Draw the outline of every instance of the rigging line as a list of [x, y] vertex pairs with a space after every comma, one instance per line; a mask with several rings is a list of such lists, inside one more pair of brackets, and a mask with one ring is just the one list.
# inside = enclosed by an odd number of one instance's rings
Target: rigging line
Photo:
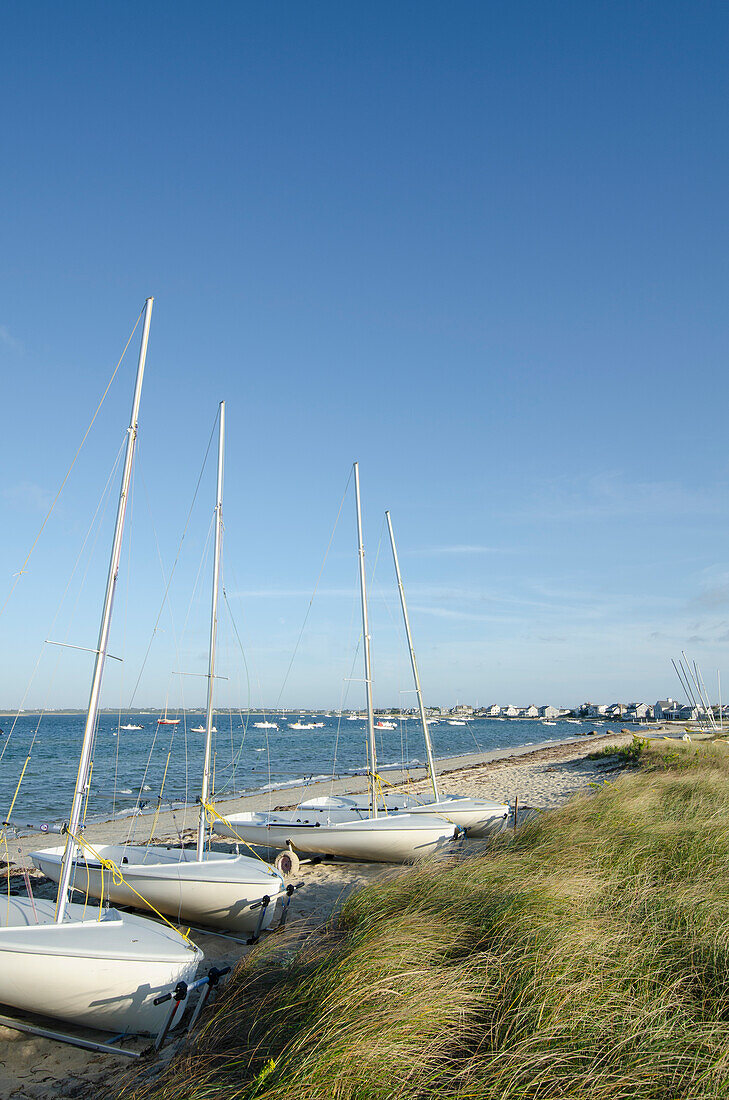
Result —
[[[209, 557], [213, 540], [213, 535], [216, 519], [216, 512], [214, 508], [210, 518], [210, 522], [201, 554], [196, 577], [179, 637], [175, 636], [175, 645], [178, 669], [180, 672], [181, 656], [181, 648], [184, 642], [192, 609], [204, 570], [207, 570]], [[185, 676], [180, 676], [180, 691], [182, 703], [184, 748], [185, 752], [185, 808], [183, 812], [183, 829], [186, 823], [186, 816], [189, 805], [189, 754], [187, 706], [185, 700]]]
[[[357, 641], [348, 677], [344, 679], [340, 693], [340, 702], [333, 758], [333, 765], [330, 795], [332, 794], [337, 762], [343, 710], [348, 698], [349, 689], [358, 657], [361, 638], [360, 631]], [[357, 604], [357, 580], [358, 566], [355, 573], [355, 583], [353, 589], [349, 625], [347, 633], [348, 643], [348, 649], [352, 636]]]
[[[246, 679], [246, 710], [245, 719], [239, 704], [236, 709], [239, 716], [243, 733], [236, 758], [236, 767], [242, 754], [251, 719], [252, 696], [251, 689], [251, 676], [247, 658], [227, 597], [224, 582], [221, 586], [226, 606], [240, 647]], [[268, 721], [268, 710], [264, 706], [260, 712], [263, 716], [264, 721]], [[235, 574], [231, 567], [231, 572], [236, 589], [239, 588]], [[237, 695], [240, 699], [240, 679], [238, 677], [239, 690]]]
[[[139, 686], [161, 617], [164, 610], [172, 580], [178, 563], [182, 548], [205, 469], [219, 414], [219, 410], [214, 420], [193, 496], [186, 519], [184, 528], [178, 546], [177, 551], [166, 586], [150, 640], [129, 704], [131, 706]], [[143, 487], [146, 495], [146, 487], [143, 481]], [[157, 550], [161, 560], [158, 543]]]
[[[170, 611], [177, 664], [180, 665], [180, 651], [192, 607], [195, 601], [196, 594], [203, 567], [208, 558], [210, 540], [215, 517], [213, 516], [210, 523], [185, 619], [179, 641], [174, 626], [171, 606]], [[143, 786], [147, 780], [160, 727], [158, 723], [156, 732], [150, 747], [135, 808], [141, 809], [142, 793]], [[188, 771], [187, 718], [184, 700], [184, 679], [180, 688], [183, 700], [185, 760], [185, 798], [186, 804], [188, 797]], [[151, 517], [152, 527], [163, 577], [164, 580], [164, 569], [153, 517]], [[136, 829], [135, 817], [132, 817], [128, 837], [127, 844], [131, 843]], [[177, 727], [172, 726], [168, 751], [172, 751]], [[140, 470], [140, 478], [144, 487], [143, 475]]]
[[119, 360], [116, 366], [71, 463], [51, 504], [29, 551], [20, 569], [15, 575], [15, 579], [7, 596], [0, 610], [0, 617], [5, 610], [21, 577], [24, 573], [37, 544], [66, 483], [72, 471], [117, 373], [136, 330], [145, 308], [143, 307], [137, 319]]
[[[56, 608], [48, 633], [52, 634], [74, 577], [78, 568], [102, 506], [105, 510], [108, 503], [108, 491], [126, 442], [126, 435], [122, 442], [86, 532], [65, 588]], [[46, 642], [43, 641], [32, 673], [9, 731], [4, 739], [3, 747], [0, 753], [0, 765], [6, 751], [36, 676], [45, 650]], [[87, 563], [79, 589], [83, 588], [89, 567]], [[79, 590], [71, 615], [71, 622], [76, 611], [80, 594]], [[92, 546], [91, 557], [99, 534], [98, 529]], [[70, 622], [66, 632], [66, 640], [70, 631]], [[40, 718], [42, 719], [45, 708], [43, 708]], [[56, 672], [52, 675], [55, 679]]]
[[[176, 663], [180, 666], [180, 649], [182, 637], [178, 639], [172, 608], [168, 601], [169, 592], [175, 570], [180, 558], [183, 543], [204, 471], [215, 427], [214, 422], [195, 490], [170, 576], [166, 579], [164, 564], [157, 534], [152, 507], [143, 473], [140, 468], [140, 478], [149, 513], [154, 541], [165, 590], [155, 623], [129, 705], [131, 706], [137, 692], [165, 606], [169, 609]], [[135, 810], [141, 811], [142, 789], [148, 775], [161, 726], [157, 724], [154, 736], [149, 749], [143, 777], [138, 794]], [[193, 591], [188, 608], [182, 633], [184, 633], [199, 581], [203, 564], [208, 552], [208, 547], [213, 520], [207, 535]], [[184, 682], [181, 689], [183, 699], [185, 763], [185, 799], [188, 795], [188, 758], [187, 725], [184, 700]], [[130, 824], [127, 834], [126, 846], [131, 844], [136, 832], [136, 814], [130, 818]], [[177, 728], [172, 727], [169, 748], [171, 752]], [[165, 705], [165, 716], [167, 715], [168, 689]]]
[[[99, 503], [103, 506], [90, 552], [73, 607], [66, 635], [66, 640], [70, 633], [71, 628], [86, 581], [98, 540], [100, 536], [105, 514], [111, 498], [110, 487], [114, 472], [120, 461], [126, 445], [126, 432], [120, 446], [113, 469], [105, 488], [105, 495]], [[92, 761], [100, 716], [97, 710], [96, 723], [92, 738], [91, 756]], [[59, 667], [60, 657], [59, 653], [59, 660], [56, 665], [48, 691], [52, 689]], [[45, 714], [45, 706], [39, 719], [33, 743], [39, 731], [41, 722]], [[77, 789], [80, 774], [79, 770], [73, 791]]]
[[[128, 635], [128, 620], [132, 549], [133, 515], [135, 500], [135, 487], [136, 471], [140, 456], [139, 444], [137, 442], [136, 461], [132, 467], [132, 474], [130, 484], [128, 511], [129, 513], [127, 547], [127, 570], [125, 592], [122, 653], [126, 653], [126, 643]], [[117, 793], [119, 752], [119, 747], [121, 728], [122, 705], [124, 696], [126, 667], [122, 665], [120, 681], [119, 702], [117, 717], [117, 732], [114, 775], [114, 793], [112, 814], [115, 815]]]
[[[383, 588], [379, 583], [375, 589], [373, 577], [373, 590], [384, 606], [399, 642], [397, 661], [398, 665], [397, 682], [402, 682], [403, 676], [403, 651], [407, 646], [407, 638], [404, 632], [402, 622], [393, 610], [392, 601]], [[404, 773], [409, 774], [407, 763], [409, 759], [409, 742], [407, 722], [403, 720], [403, 711], [402, 702], [398, 707], [399, 714], [398, 718], [401, 746], [401, 766]], [[385, 524], [385, 519], [383, 516], [381, 538]]]
[[276, 701], [275, 709], [277, 709], [290, 674], [308, 619], [328, 557], [341, 514], [346, 496], [353, 473], [353, 467], [350, 470], [334, 524], [318, 576], [304, 618], [279, 694]]
[[[90, 566], [96, 544], [99, 537], [104, 516], [110, 497], [109, 488], [126, 442], [124, 438], [121, 445], [81, 547], [65, 589], [54, 616], [52, 627], [54, 627], [92, 531], [100, 510], [101, 515], [91, 549], [71, 613], [70, 619], [66, 632], [66, 639], [68, 637]], [[12, 803], [14, 805], [34, 749], [47, 708], [45, 701], [39, 713], [27, 752], [26, 760], [21, 773]], [[50, 682], [47, 687], [46, 699], [53, 689], [60, 665], [62, 655], [59, 648]], [[21, 704], [21, 710], [36, 674], [45, 649], [46, 641], [41, 648], [31, 680], [28, 685]], [[1, 762], [20, 715], [20, 709], [16, 715], [0, 756]]]
[[[250, 721], [251, 693], [250, 684], [250, 676], [245, 651], [238, 633], [238, 640], [246, 676], [247, 696], [247, 713], [244, 721], [240, 705], [240, 676], [239, 667], [236, 662], [236, 675], [238, 706], [235, 708], [229, 707], [232, 763], [232, 789], [235, 794], [237, 780], [236, 771], [241, 757], [247, 734]], [[233, 708], [237, 711], [243, 732], [237, 752], [233, 756]], [[235, 625], [230, 607], [227, 598], [224, 579], [221, 583], [224, 601], [235, 630]], [[224, 578], [223, 564], [221, 562], [221, 574]], [[233, 583], [238, 587], [233, 574]]]
[[[227, 596], [227, 592], [224, 582], [221, 586], [224, 602], [228, 612], [236, 639], [240, 649], [246, 676], [248, 710], [244, 725], [244, 731], [236, 761], [237, 766], [243, 748], [250, 718], [251, 693], [250, 672], [243, 643]], [[244, 722], [242, 714], [238, 708], [242, 724]], [[266, 731], [266, 740], [268, 748], [268, 731]], [[235, 576], [233, 579], [235, 584]]]
[[[377, 548], [373, 564], [369, 582], [371, 591], [375, 591], [375, 582], [376, 572], [382, 545], [385, 521], [383, 516]], [[377, 748], [380, 754], [384, 754], [383, 737], [380, 733], [379, 744]], [[377, 732], [374, 737], [377, 738]]]

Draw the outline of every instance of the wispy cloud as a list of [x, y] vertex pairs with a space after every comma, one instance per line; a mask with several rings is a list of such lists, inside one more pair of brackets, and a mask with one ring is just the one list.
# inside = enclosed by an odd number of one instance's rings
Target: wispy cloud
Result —
[[[312, 597], [312, 589], [276, 588], [245, 589], [227, 592], [228, 598], [239, 599], [308, 599]], [[316, 598], [352, 598], [355, 593], [356, 589], [318, 588], [316, 594]]]
[[622, 471], [606, 471], [587, 478], [563, 478], [539, 485], [535, 497], [522, 508], [504, 514], [516, 520], [564, 521], [574, 519], [600, 519], [641, 518], [655, 520], [675, 521], [678, 517], [719, 515], [722, 511], [725, 486], [716, 486], [700, 489], [688, 488], [679, 482], [659, 481], [630, 481]]
[[0, 325], [0, 343], [9, 349], [16, 352], [21, 352], [25, 349], [22, 341], [13, 335], [5, 325]]
[[449, 608], [440, 607], [435, 605], [414, 605], [411, 609], [412, 612], [445, 619], [458, 620], [483, 621], [493, 621], [493, 616], [484, 615], [472, 612]]
[[440, 545], [412, 550], [408, 551], [408, 555], [413, 556], [463, 555], [478, 555], [504, 552], [503, 548], [476, 544], [455, 544], [453, 545]]
[[701, 571], [698, 578], [699, 591], [689, 602], [689, 607], [699, 611], [710, 612], [719, 610], [729, 605], [729, 572], [724, 568], [717, 566], [710, 566]]
[[18, 509], [43, 513], [47, 511], [51, 503], [52, 497], [52, 492], [33, 482], [25, 481], [3, 489], [2, 496], [12, 506]]

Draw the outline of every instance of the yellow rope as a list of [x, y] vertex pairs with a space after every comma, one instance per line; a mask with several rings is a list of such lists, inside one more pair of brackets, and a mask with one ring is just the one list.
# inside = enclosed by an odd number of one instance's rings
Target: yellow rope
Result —
[[7, 922], [9, 925], [10, 917], [11, 878], [10, 871], [10, 858], [7, 840], [7, 831], [3, 830], [2, 835], [6, 856], [7, 878], [8, 887], [7, 902]]
[[264, 860], [244, 838], [240, 837], [228, 819], [217, 811], [211, 803], [203, 802], [202, 804], [205, 811], [208, 822], [212, 827], [215, 818], [221, 821], [228, 827], [235, 837], [237, 841], [245, 845], [253, 854], [257, 858], [267, 867], [271, 866]]
[[120, 867], [112, 860], [103, 858], [93, 847], [90, 843], [81, 838], [76, 836], [68, 830], [68, 836], [83, 849], [91, 853], [99, 862], [102, 872], [102, 900], [103, 898], [103, 874], [104, 868], [112, 874], [112, 881], [115, 886], [124, 885], [150, 909], [166, 924], [174, 931], [178, 931], [189, 945], [194, 946], [188, 935], [180, 930], [158, 910], [126, 880]]
[[93, 771], [93, 760], [91, 760], [89, 770], [87, 781], [86, 799], [85, 800], [82, 820], [82, 824], [85, 824], [91, 785], [91, 779]]
[[155, 812], [149, 838], [147, 845], [151, 844], [158, 821], [160, 810], [162, 797], [172, 750], [170, 749], [168, 752], [165, 768], [158, 798], [158, 803]]
[[23, 766], [21, 773], [7, 816], [7, 821], [9, 821], [12, 814], [15, 803], [20, 790], [25, 771], [32, 756], [28, 755]]
[[[376, 783], [385, 808], [385, 812], [387, 813], [387, 807], [385, 803], [384, 793], [382, 790], [382, 784], [389, 787], [395, 791], [396, 786], [387, 780], [378, 773], [369, 773], [374, 782]], [[411, 797], [415, 798], [420, 805], [426, 805], [425, 801], [419, 798], [416, 794], [411, 794]]]

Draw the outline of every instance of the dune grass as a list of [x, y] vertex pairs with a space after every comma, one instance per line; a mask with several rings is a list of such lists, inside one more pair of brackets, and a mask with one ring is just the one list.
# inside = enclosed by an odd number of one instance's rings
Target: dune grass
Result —
[[729, 1097], [729, 745], [642, 745], [635, 769], [527, 825], [476, 856], [422, 864], [352, 895], [330, 928], [282, 949], [274, 939], [246, 959], [213, 1009], [194, 1044], [157, 1082], [134, 1090], [134, 1100], [426, 1100], [663, 1100]]

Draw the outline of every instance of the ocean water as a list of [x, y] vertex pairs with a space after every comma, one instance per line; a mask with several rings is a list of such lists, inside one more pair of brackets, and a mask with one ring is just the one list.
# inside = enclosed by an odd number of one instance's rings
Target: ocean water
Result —
[[[190, 730], [205, 723], [199, 714], [188, 715], [177, 727], [158, 727], [157, 714], [101, 715], [96, 738], [87, 820], [128, 815], [147, 809], [195, 801], [200, 783], [204, 735]], [[321, 715], [300, 720], [324, 722], [323, 727], [312, 730], [290, 729], [297, 716], [266, 718], [279, 724], [277, 730], [257, 730], [252, 723], [264, 720], [263, 715], [216, 714], [214, 742], [215, 794], [220, 797], [271, 789], [305, 786], [309, 779], [357, 774], [365, 769], [366, 723]], [[84, 717], [50, 714], [40, 718], [30, 715], [0, 719], [0, 820], [5, 820], [25, 761], [29, 759], [11, 819], [16, 823], [59, 823], [68, 817], [76, 777]], [[458, 727], [441, 720], [430, 729], [436, 758], [526, 744], [541, 744], [574, 736], [581, 729], [620, 728], [587, 722], [582, 727], [562, 721], [550, 726], [537, 721], [479, 719]], [[417, 720], [402, 721], [394, 731], [377, 731], [379, 772], [409, 764], [418, 778], [425, 758], [422, 731]], [[143, 725], [138, 731], [120, 729], [125, 724]]]

